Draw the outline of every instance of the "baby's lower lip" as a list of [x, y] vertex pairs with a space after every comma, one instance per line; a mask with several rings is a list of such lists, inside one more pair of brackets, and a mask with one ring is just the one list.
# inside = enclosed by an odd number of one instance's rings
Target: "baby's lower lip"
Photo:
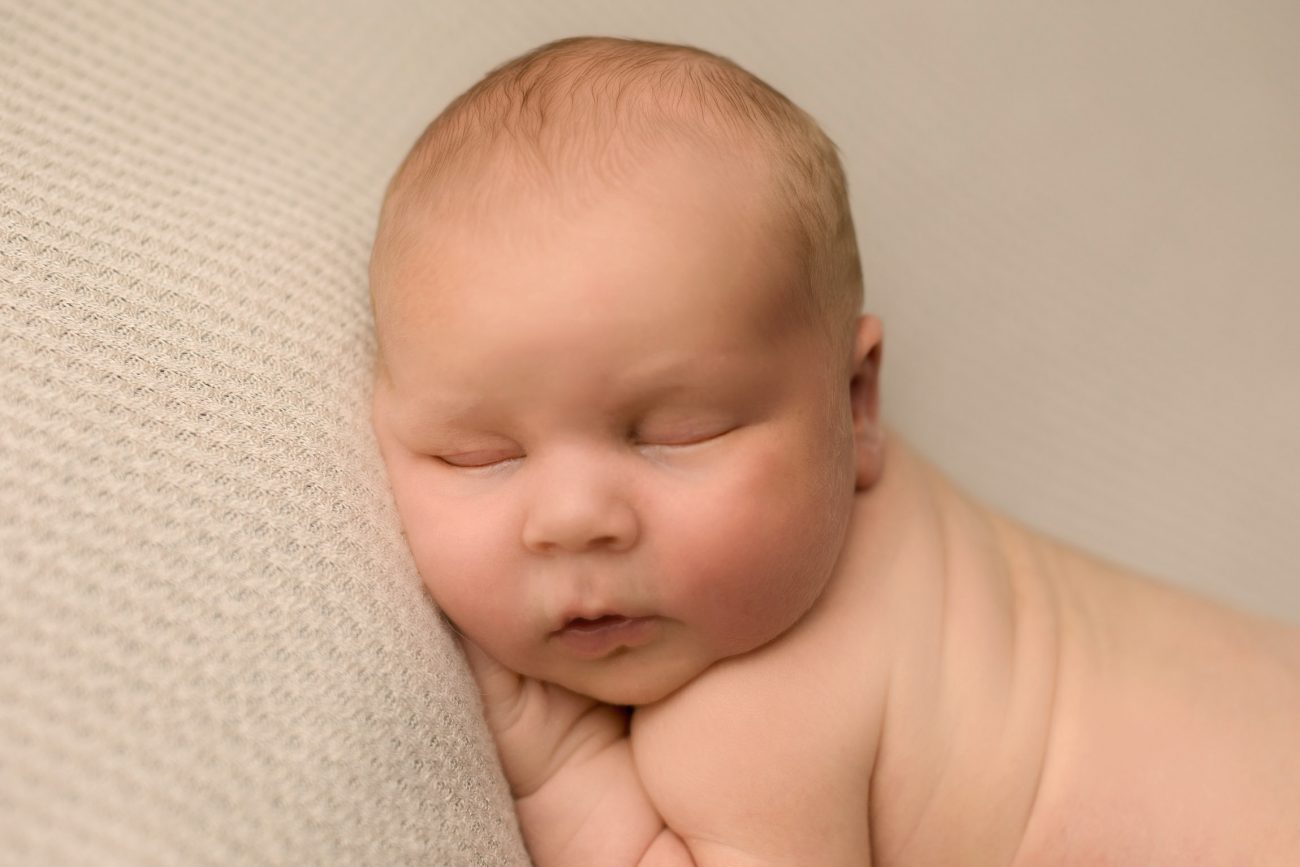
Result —
[[588, 659], [599, 659], [621, 648], [641, 646], [649, 642], [658, 630], [657, 617], [639, 617], [631, 618], [618, 615], [607, 615], [598, 618], [590, 619], [575, 618], [553, 634], [555, 640], [577, 657]]

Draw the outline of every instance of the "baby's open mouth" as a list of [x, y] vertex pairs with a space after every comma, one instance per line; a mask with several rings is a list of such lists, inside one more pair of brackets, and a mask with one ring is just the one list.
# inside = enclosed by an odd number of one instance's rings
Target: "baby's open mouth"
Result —
[[564, 629], [585, 632], [590, 632], [617, 626], [628, 621], [626, 616], [610, 614], [594, 618], [575, 617], [566, 623]]
[[573, 617], [551, 636], [571, 654], [584, 659], [599, 659], [621, 649], [641, 646], [653, 640], [659, 633], [661, 626], [659, 618], [654, 616], [632, 617], [615, 614], [607, 614], [595, 617]]

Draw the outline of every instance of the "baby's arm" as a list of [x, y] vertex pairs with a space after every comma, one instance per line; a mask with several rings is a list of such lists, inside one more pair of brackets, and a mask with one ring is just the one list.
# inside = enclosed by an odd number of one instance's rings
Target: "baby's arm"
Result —
[[482, 692], [485, 712], [512, 792], [522, 832], [535, 864], [540, 866], [581, 864], [620, 867], [694, 867], [695, 862], [682, 840], [666, 825], [646, 793], [636, 769], [628, 737], [628, 717], [624, 711], [553, 685], [523, 677], [505, 668], [468, 641], [461, 642]]

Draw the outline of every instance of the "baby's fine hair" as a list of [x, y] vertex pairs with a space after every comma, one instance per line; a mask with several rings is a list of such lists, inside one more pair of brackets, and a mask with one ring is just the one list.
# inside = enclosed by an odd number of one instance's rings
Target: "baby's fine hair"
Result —
[[842, 335], [862, 305], [862, 277], [845, 176], [835, 145], [808, 114], [766, 83], [728, 59], [691, 46], [606, 37], [575, 37], [548, 43], [499, 66], [449, 104], [425, 129], [389, 183], [372, 260], [372, 284], [377, 280], [376, 263], [412, 214], [436, 202], [441, 185], [450, 178], [487, 177], [503, 153], [544, 175], [612, 181], [637, 162], [635, 156], [667, 143], [689, 142], [738, 159], [746, 152], [765, 162], [776, 183], [772, 195], [785, 217], [805, 266], [807, 307], [836, 335]]

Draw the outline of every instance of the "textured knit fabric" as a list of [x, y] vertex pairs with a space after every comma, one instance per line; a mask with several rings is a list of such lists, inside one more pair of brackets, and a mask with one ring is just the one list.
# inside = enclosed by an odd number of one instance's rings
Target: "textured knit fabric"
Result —
[[476, 694], [436, 613], [419, 590], [368, 431], [365, 405], [371, 352], [364, 265], [380, 193], [398, 146], [369, 146], [362, 105], [373, 97], [362, 51], [381, 54], [384, 39], [345, 26], [313, 32], [309, 6], [218, 3], [91, 2], [0, 3], [0, 669], [0, 865], [433, 865], [525, 863], [509, 800], [479, 717]]

